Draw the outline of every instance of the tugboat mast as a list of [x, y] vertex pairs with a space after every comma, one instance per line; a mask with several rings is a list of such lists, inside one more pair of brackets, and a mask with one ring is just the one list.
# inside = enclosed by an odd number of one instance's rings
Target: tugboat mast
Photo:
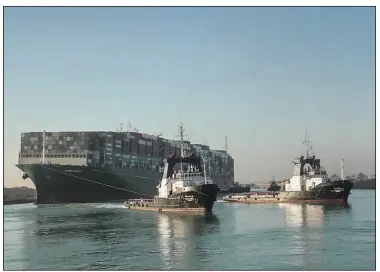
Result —
[[204, 172], [203, 170], [204, 174], [204, 183], [207, 184], [206, 170], [206, 166], [205, 157], [202, 158], [203, 162], [203, 166], [204, 170], [203, 168]]
[[181, 173], [183, 173], [183, 167], [182, 160], [184, 157], [185, 156], [184, 151], [184, 141], [183, 139], [184, 135], [184, 131], [183, 124], [181, 121], [179, 127], [180, 144], [180, 149], [181, 155], [180, 153], [181, 159], [180, 165], [181, 169]]
[[306, 158], [309, 158], [309, 154], [311, 156], [313, 152], [312, 149], [313, 148], [311, 144], [310, 138], [306, 130], [305, 131], [305, 139], [303, 143], [306, 147]]
[[179, 129], [180, 142], [180, 146], [181, 158], [184, 158], [185, 157], [184, 150], [184, 130], [182, 122], [180, 122]]
[[341, 179], [344, 180], [345, 179], [344, 176], [344, 160], [342, 157], [341, 162]]

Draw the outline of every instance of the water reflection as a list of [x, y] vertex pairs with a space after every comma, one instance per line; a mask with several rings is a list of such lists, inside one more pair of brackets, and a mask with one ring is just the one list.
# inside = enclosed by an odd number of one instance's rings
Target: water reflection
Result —
[[111, 228], [115, 228], [115, 224], [118, 225], [118, 217], [120, 217], [120, 212], [109, 209], [103, 210], [88, 211], [84, 212], [79, 209], [73, 209], [68, 212], [55, 213], [57, 211], [50, 211], [49, 208], [37, 208], [28, 216], [30, 220], [30, 230], [37, 240], [42, 239], [47, 239], [47, 236], [55, 236], [61, 239], [77, 237], [87, 237], [94, 240], [102, 240], [107, 239], [107, 230]]
[[286, 225], [290, 227], [322, 227], [324, 219], [326, 214], [335, 213], [350, 212], [351, 208], [349, 204], [336, 205], [312, 204], [303, 204], [283, 203], [279, 203], [279, 207], [284, 210], [285, 220]]
[[[211, 235], [219, 230], [219, 219], [214, 215], [175, 215], [150, 212], [131, 211], [121, 207], [100, 208], [93, 205], [69, 205], [64, 207], [60, 206], [36, 206], [23, 214], [25, 225], [22, 231], [24, 244], [21, 248], [26, 259], [22, 263], [28, 267], [34, 267], [38, 262], [41, 267], [52, 265], [56, 257], [64, 261], [71, 260], [80, 254], [89, 260], [88, 264], [94, 261], [99, 262], [104, 256], [113, 255], [109, 250], [119, 254], [123, 259], [134, 260], [141, 254], [157, 254], [157, 258], [165, 263], [165, 267], [174, 267], [173, 265], [181, 261], [186, 268], [188, 260], [198, 255], [202, 248], [203, 239], [201, 237], [205, 235]], [[71, 261], [74, 269], [82, 268], [83, 264], [79, 264]], [[148, 248], [143, 245], [149, 243]], [[101, 267], [98, 262], [96, 267]]]
[[195, 258], [199, 258], [205, 253], [202, 253], [202, 235], [209, 235], [218, 231], [219, 221], [217, 217], [213, 214], [205, 215], [180, 215], [160, 214], [157, 217], [157, 224], [159, 236], [159, 244], [163, 262], [166, 269], [172, 269], [175, 264], [178, 268], [178, 264], [184, 268], [191, 266], [188, 262]]
[[[349, 212], [351, 208], [349, 205], [334, 205], [312, 204], [303, 204], [279, 203], [279, 207], [283, 209], [284, 213], [285, 221], [286, 226], [290, 228], [290, 246], [288, 247], [291, 255], [295, 256], [294, 261], [294, 265], [297, 267], [304, 267], [313, 266], [320, 262], [324, 261], [318, 257], [317, 253], [323, 250], [324, 244], [324, 220], [326, 219], [326, 215], [330, 213], [342, 213]], [[315, 259], [307, 258], [311, 255], [315, 255]]]

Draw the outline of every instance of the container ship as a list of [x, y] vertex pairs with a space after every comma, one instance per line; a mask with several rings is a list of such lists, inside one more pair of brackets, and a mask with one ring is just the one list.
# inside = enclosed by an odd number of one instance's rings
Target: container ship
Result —
[[[37, 190], [36, 204], [81, 203], [89, 203], [123, 201], [132, 198], [153, 198], [162, 177], [163, 167], [163, 160], [169, 157], [180, 157], [180, 141], [166, 139], [158, 135], [153, 135], [132, 131], [125, 131], [121, 128], [117, 131], [49, 132], [30, 132], [21, 134], [21, 150], [19, 154], [17, 167], [23, 172], [22, 179], [31, 179]], [[234, 180], [234, 160], [226, 150], [211, 150], [209, 146], [196, 144], [185, 141], [182, 147], [187, 153], [202, 157], [206, 162], [206, 170], [218, 186], [230, 186]]]

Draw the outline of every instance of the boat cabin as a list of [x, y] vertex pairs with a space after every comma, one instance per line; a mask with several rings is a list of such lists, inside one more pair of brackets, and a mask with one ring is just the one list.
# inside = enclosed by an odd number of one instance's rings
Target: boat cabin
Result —
[[189, 186], [195, 186], [205, 184], [213, 184], [212, 180], [206, 175], [204, 165], [202, 168], [202, 158], [194, 155], [189, 156], [181, 158], [175, 158], [171, 157], [166, 159], [163, 172], [162, 180], [159, 186], [159, 197], [169, 197], [175, 192]]
[[321, 168], [320, 163], [320, 159], [316, 159], [315, 156], [307, 157], [301, 156], [293, 161], [294, 165], [293, 175], [291, 179], [285, 183], [285, 191], [304, 191], [309, 190], [314, 187], [323, 182], [326, 182], [327, 178], [327, 174], [325, 170]]

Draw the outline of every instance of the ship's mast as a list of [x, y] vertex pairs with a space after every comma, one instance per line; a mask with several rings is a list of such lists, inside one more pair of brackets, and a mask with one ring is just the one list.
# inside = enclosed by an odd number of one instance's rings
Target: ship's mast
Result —
[[312, 155], [313, 151], [312, 150], [313, 147], [312, 147], [310, 138], [306, 130], [305, 131], [305, 139], [303, 143], [306, 147], [306, 158], [309, 158], [309, 155]]
[[344, 159], [341, 159], [341, 179], [344, 180], [345, 179], [344, 176]]
[[179, 127], [180, 144], [181, 160], [180, 166], [181, 168], [181, 173], [183, 173], [183, 168], [182, 159], [183, 159], [185, 154], [184, 153], [184, 141], [183, 139], [184, 135], [184, 131], [183, 124], [181, 121]]
[[203, 162], [203, 166], [204, 170], [203, 168], [204, 172], [203, 170], [204, 174], [204, 183], [206, 184], [207, 183], [206, 170], [206, 166], [205, 157], [202, 158]]
[[179, 130], [180, 142], [180, 147], [181, 157], [183, 158], [185, 156], [184, 151], [184, 130], [182, 122], [181, 122], [179, 126]]
[[44, 129], [42, 137], [42, 164], [46, 163], [45, 162], [45, 140], [46, 132]]
[[227, 136], [225, 136], [225, 150], [228, 154], [228, 147]]

